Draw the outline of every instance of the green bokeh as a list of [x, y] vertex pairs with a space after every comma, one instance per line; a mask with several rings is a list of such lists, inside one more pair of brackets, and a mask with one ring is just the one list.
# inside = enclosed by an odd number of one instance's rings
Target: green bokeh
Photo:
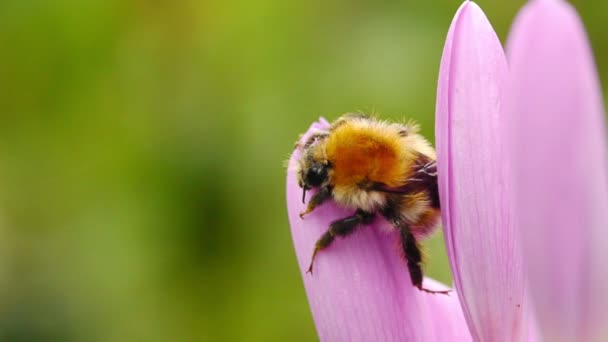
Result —
[[[286, 217], [283, 161], [287, 158], [298, 135], [321, 114], [330, 120], [347, 111], [371, 111], [387, 119], [413, 118], [422, 124], [424, 134], [432, 139], [437, 73], [445, 35], [460, 1], [284, 1], [278, 0], [244, 1], [93, 0], [83, 1], [0, 0], [0, 193], [0, 340], [23, 341], [309, 341], [317, 339], [294, 255]], [[608, 80], [608, 2], [575, 1], [590, 33], [602, 80]], [[524, 1], [479, 1], [504, 42], [514, 14]], [[427, 243], [430, 256], [426, 273], [444, 282], [451, 282], [441, 235]]]

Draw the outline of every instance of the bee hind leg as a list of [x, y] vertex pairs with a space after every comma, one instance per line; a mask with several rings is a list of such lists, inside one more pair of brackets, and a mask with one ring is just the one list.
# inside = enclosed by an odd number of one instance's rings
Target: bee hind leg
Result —
[[423, 274], [421, 265], [422, 259], [420, 248], [415, 238], [407, 226], [400, 229], [402, 247], [409, 271], [412, 284], [420, 290], [432, 294], [449, 294], [450, 290], [431, 290], [427, 289], [422, 286], [423, 278]]
[[336, 236], [341, 237], [345, 237], [353, 233], [357, 227], [363, 224], [367, 224], [371, 222], [374, 216], [374, 213], [369, 213], [362, 210], [358, 209], [354, 215], [332, 222], [329, 228], [317, 241], [312, 255], [310, 264], [307, 272], [312, 274], [314, 261], [318, 252], [330, 246], [333, 242]]

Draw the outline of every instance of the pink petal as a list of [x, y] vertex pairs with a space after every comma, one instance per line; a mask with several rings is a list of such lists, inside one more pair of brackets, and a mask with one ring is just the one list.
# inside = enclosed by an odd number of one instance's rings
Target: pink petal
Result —
[[511, 206], [511, 187], [505, 162], [505, 141], [502, 135], [505, 119], [501, 114], [501, 96], [507, 73], [507, 63], [499, 40], [483, 12], [475, 3], [466, 1], [457, 12], [448, 33], [441, 63], [438, 87], [436, 127], [439, 183], [443, 222], [447, 247], [456, 287], [459, 293], [467, 322], [475, 340], [482, 341], [519, 341], [529, 334], [525, 322], [527, 304], [524, 299], [524, 283], [521, 257], [516, 245]]
[[592, 55], [583, 25], [574, 9], [564, 1], [552, 0], [536, 0], [524, 7], [515, 21], [509, 39], [508, 49], [512, 72], [508, 102], [511, 123], [507, 138], [512, 144], [513, 165], [517, 184], [515, 196], [517, 223], [521, 230], [528, 278], [542, 336], [548, 341], [608, 341], [608, 291], [608, 268], [605, 263], [608, 256], [608, 170], [604, 113], [600, 87]]
[[[449, 296], [439, 294], [433, 295], [421, 292], [412, 286], [405, 263], [400, 256], [396, 235], [387, 232], [387, 222], [380, 220], [345, 239], [337, 239], [331, 247], [319, 253], [315, 261], [314, 275], [306, 274], [315, 242], [327, 229], [331, 221], [351, 215], [351, 211], [340, 208], [332, 203], [324, 204], [302, 220], [298, 215], [305, 207], [301, 200], [302, 191], [297, 184], [293, 166], [300, 154], [296, 149], [291, 158], [287, 179], [287, 205], [293, 240], [299, 265], [320, 341], [471, 341], [470, 335], [463, 318], [456, 293], [452, 292]], [[425, 286], [438, 289], [445, 287], [427, 278]], [[315, 123], [311, 128], [319, 127], [321, 123]]]

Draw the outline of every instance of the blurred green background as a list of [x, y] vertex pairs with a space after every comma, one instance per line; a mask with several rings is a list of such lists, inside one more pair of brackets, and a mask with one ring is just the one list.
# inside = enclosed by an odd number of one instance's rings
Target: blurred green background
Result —
[[[414, 118], [422, 124], [424, 134], [433, 139], [437, 72], [445, 35], [460, 1], [310, 1], [231, 1], [91, 0], [85, 1], [1, 0], [0, 9], [0, 341], [309, 341], [317, 339], [291, 243], [285, 207], [283, 166], [298, 135], [321, 114], [331, 120], [348, 111], [374, 112], [386, 119]], [[587, 25], [603, 81], [608, 80], [608, 2], [576, 0], [575, 4]], [[479, 1], [503, 41], [521, 1]], [[441, 235], [431, 239], [427, 274], [445, 282], [451, 282]]]

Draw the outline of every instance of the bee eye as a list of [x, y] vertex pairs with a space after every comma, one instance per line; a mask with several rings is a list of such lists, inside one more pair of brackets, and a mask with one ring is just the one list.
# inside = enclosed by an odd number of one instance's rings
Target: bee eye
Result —
[[327, 177], [327, 171], [326, 167], [322, 166], [314, 166], [309, 169], [306, 175], [306, 179], [305, 180], [307, 185], [314, 187], [320, 186], [326, 179]]

